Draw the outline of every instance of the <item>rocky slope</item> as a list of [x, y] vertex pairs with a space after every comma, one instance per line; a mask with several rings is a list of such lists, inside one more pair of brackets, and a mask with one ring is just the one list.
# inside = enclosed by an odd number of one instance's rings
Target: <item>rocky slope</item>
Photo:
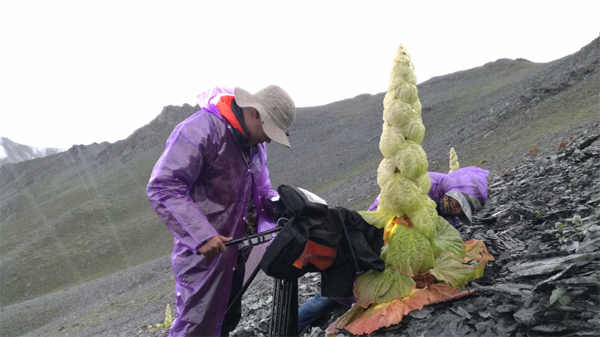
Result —
[[[543, 336], [548, 335], [597, 336], [600, 329], [600, 273], [598, 268], [600, 264], [600, 125], [596, 123], [583, 133], [575, 134], [568, 144], [553, 155], [533, 153], [509, 171], [492, 173], [489, 201], [485, 208], [476, 216], [472, 226], [460, 226], [459, 230], [464, 240], [475, 238], [483, 241], [497, 260], [489, 264], [483, 277], [471, 283], [469, 287], [476, 290], [474, 294], [452, 302], [434, 305], [412, 313], [398, 325], [376, 331], [372, 336]], [[269, 280], [261, 279], [245, 298], [243, 319], [234, 336], [268, 336], [268, 321], [272, 299]], [[319, 291], [319, 275], [315, 274], [300, 278], [299, 295], [301, 303]], [[321, 320], [318, 326], [306, 328], [302, 336], [322, 336], [327, 326], [345, 311], [340, 308]]]

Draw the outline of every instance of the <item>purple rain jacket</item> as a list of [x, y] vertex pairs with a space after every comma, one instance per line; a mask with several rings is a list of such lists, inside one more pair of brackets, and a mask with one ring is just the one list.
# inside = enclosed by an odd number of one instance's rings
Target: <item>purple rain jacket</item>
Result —
[[274, 227], [272, 221], [268, 219], [262, 201], [277, 195], [271, 185], [266, 164], [267, 158], [265, 144], [259, 144], [257, 153], [251, 153], [251, 161], [247, 162], [234, 138], [232, 127], [220, 113], [215, 104], [221, 94], [233, 94], [230, 89], [217, 88], [199, 96], [202, 109], [177, 125], [167, 141], [166, 148], [153, 169], [146, 191], [149, 203], [174, 236], [174, 245], [171, 257], [176, 283], [176, 294], [177, 316], [170, 329], [169, 336], [220, 335], [222, 323], [230, 294], [233, 271], [238, 255], [238, 247], [229, 246], [225, 253], [210, 261], [195, 253], [200, 246], [215, 235], [237, 238], [242, 236], [250, 197], [254, 198], [258, 219], [258, 230], [263, 231]]
[[[488, 195], [488, 187], [487, 178], [489, 171], [481, 169], [477, 167], [472, 166], [459, 169], [451, 173], [446, 174], [434, 172], [428, 172], [430, 177], [431, 187], [428, 196], [437, 203], [449, 190], [457, 190], [460, 192], [465, 193], [474, 197], [482, 197], [487, 203]], [[444, 217], [453, 225], [458, 224], [459, 220], [456, 216]], [[379, 202], [379, 195], [368, 209], [370, 211], [377, 209]]]

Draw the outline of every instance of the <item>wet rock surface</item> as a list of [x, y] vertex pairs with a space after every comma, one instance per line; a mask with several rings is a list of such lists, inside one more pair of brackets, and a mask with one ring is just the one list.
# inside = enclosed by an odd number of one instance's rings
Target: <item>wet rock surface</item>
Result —
[[[533, 152], [514, 168], [490, 174], [490, 195], [485, 208], [476, 215], [472, 226], [459, 225], [459, 230], [465, 241], [472, 238], [482, 240], [497, 260], [488, 264], [484, 276], [468, 286], [477, 290], [474, 294], [458, 300], [426, 307], [405, 317], [400, 324], [375, 331], [374, 336], [600, 336], [600, 126], [596, 124], [573, 137], [550, 157]], [[259, 336], [267, 334], [272, 298], [272, 280], [262, 275], [250, 289], [243, 299], [243, 317], [233, 336]], [[303, 303], [320, 290], [320, 278], [319, 274], [308, 274], [299, 279], [299, 303]], [[339, 309], [322, 318], [315, 327], [308, 327], [301, 332], [300, 336], [323, 336], [327, 326], [346, 310]]]

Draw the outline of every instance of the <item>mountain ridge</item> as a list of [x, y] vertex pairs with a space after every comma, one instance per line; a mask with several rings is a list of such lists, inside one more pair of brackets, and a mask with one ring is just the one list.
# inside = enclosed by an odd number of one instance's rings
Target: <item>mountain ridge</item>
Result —
[[40, 158], [65, 151], [63, 149], [57, 148], [38, 147], [21, 144], [13, 141], [6, 137], [0, 137], [0, 167], [9, 163], [15, 163]]

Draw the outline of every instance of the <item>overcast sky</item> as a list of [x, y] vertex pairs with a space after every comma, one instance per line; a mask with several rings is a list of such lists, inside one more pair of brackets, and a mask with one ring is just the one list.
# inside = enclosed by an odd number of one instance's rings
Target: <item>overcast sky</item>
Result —
[[536, 62], [548, 62], [576, 52], [600, 34], [600, 1], [373, 1], [192, 1], [3, 1], [0, 5], [0, 135], [26, 145], [67, 148], [73, 145], [123, 139], [155, 118], [166, 105], [196, 104], [196, 95], [214, 86], [239, 86], [253, 92], [269, 84], [278, 84], [291, 94], [298, 107], [321, 105], [367, 93], [385, 92], [393, 57], [399, 44], [405, 44], [412, 56], [419, 82], [438, 76], [476, 67], [501, 58], [524, 58]]

